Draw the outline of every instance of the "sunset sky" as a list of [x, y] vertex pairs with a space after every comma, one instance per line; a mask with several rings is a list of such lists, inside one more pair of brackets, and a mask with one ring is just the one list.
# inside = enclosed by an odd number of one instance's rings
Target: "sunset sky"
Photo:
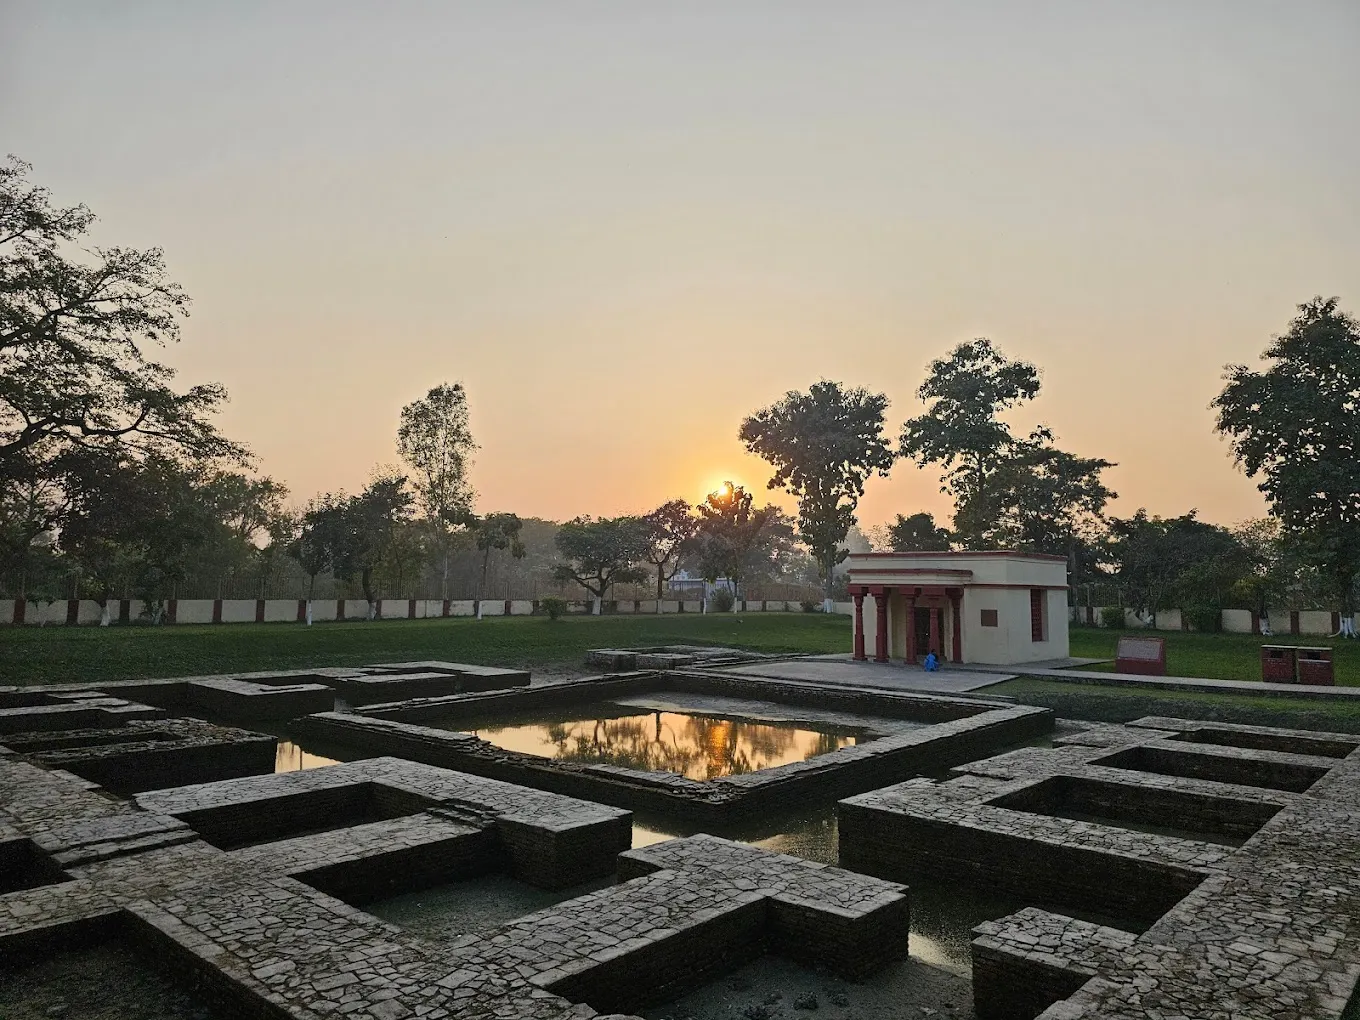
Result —
[[[1050, 2], [472, 3], [0, 2], [0, 149], [24, 157], [59, 202], [86, 202], [100, 215], [96, 242], [164, 247], [172, 274], [195, 299], [182, 344], [167, 356], [186, 382], [221, 380], [233, 395], [221, 424], [302, 501], [322, 490], [361, 487], [375, 464], [394, 461], [398, 409], [445, 379], [467, 385], [479, 453], [473, 476], [481, 508], [554, 518], [644, 511], [672, 496], [696, 499], [726, 477], [762, 490], [769, 473], [735, 438], [742, 415], [824, 377], [887, 392], [892, 435], [923, 407], [913, 394], [930, 359], [977, 335], [1044, 368], [1044, 393], [1015, 423], [1048, 422], [1066, 449], [1114, 460], [1115, 513], [1187, 511], [1227, 524], [1263, 512], [1254, 484], [1234, 469], [1207, 410], [1225, 362], [1253, 360], [1304, 299], [1323, 293], [1360, 314], [1360, 7], [1354, 0], [1153, 0]], [[949, 513], [935, 474], [900, 462], [890, 479], [872, 481], [859, 513], [866, 526], [921, 509]]]

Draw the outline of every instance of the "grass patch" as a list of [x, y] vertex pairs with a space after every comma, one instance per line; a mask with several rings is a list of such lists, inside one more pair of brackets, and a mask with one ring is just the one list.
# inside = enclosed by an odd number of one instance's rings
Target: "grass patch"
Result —
[[1020, 677], [985, 688], [977, 694], [1006, 696], [1019, 702], [1053, 709], [1061, 717], [1121, 723], [1152, 715], [1257, 725], [1351, 733], [1360, 733], [1360, 704], [1342, 703], [1309, 699], [1167, 690], [1149, 690], [1118, 685], [1067, 682], [1034, 677]]
[[[1261, 680], [1260, 647], [1264, 644], [1288, 644], [1332, 648], [1337, 685], [1360, 686], [1360, 640], [1330, 640], [1324, 637], [1268, 637], [1246, 634], [1205, 634], [1186, 632], [1119, 631], [1073, 626], [1070, 631], [1071, 656], [1085, 658], [1114, 658], [1119, 636], [1157, 636], [1165, 639], [1168, 675], [1203, 678], [1251, 681]], [[1082, 668], [1112, 672], [1115, 665], [1111, 663]]]
[[378, 662], [436, 659], [525, 668], [583, 667], [585, 650], [596, 647], [696, 644], [737, 647], [773, 653], [824, 653], [848, 650], [851, 640], [851, 621], [847, 615], [757, 614], [573, 617], [553, 621], [540, 617], [322, 623], [309, 627], [293, 623], [144, 627], [0, 627], [0, 684], [70, 683], [331, 666], [354, 666]]

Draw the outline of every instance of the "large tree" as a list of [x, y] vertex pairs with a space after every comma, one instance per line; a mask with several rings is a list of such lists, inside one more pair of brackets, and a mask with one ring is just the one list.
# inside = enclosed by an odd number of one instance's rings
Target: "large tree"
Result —
[[1267, 364], [1260, 372], [1241, 364], [1227, 366], [1226, 385], [1212, 405], [1218, 411], [1216, 429], [1230, 440], [1233, 455], [1267, 498], [1272, 511], [1309, 563], [1327, 575], [1343, 616], [1343, 633], [1354, 636], [1355, 587], [1360, 573], [1360, 403], [1360, 322], [1340, 310], [1338, 299], [1317, 297], [1301, 305], [1287, 332], [1275, 338], [1261, 356]]
[[696, 540], [696, 558], [701, 576], [711, 584], [720, 579], [728, 580], [736, 591], [749, 569], [751, 555], [764, 531], [780, 514], [779, 508], [769, 505], [759, 510], [754, 507], [753, 496], [742, 487], [727, 480], [722, 487], [709, 494], [697, 508], [700, 519]]
[[369, 610], [370, 620], [376, 615], [377, 594], [374, 585], [374, 574], [389, 552], [396, 530], [408, 519], [411, 501], [406, 478], [399, 474], [378, 474], [358, 496], [341, 493], [319, 497], [308, 510], [306, 531], [324, 546], [326, 557], [336, 578], [349, 582], [358, 581]]
[[52, 464], [75, 448], [105, 448], [115, 443], [127, 449], [203, 461], [224, 458], [244, 460], [245, 449], [225, 439], [208, 419], [227, 398], [221, 385], [203, 384], [180, 391], [173, 387], [174, 370], [148, 357], [148, 350], [179, 340], [179, 318], [187, 313], [188, 298], [178, 284], [167, 279], [161, 250], [86, 246], [81, 243], [95, 218], [85, 206], [54, 207], [47, 189], [28, 183], [29, 165], [12, 156], [0, 166], [0, 485], [22, 478], [39, 464]]
[[1147, 613], [1154, 627], [1159, 612], [1180, 601], [1183, 610], [1217, 612], [1224, 608], [1227, 595], [1251, 568], [1239, 542], [1227, 529], [1198, 520], [1195, 510], [1179, 517], [1163, 519], [1140, 509], [1131, 519], [1111, 519], [1110, 528], [1115, 540], [1113, 548], [1119, 579], [1128, 606]]
[[850, 527], [856, 523], [855, 511], [867, 479], [875, 473], [887, 476], [895, 457], [883, 435], [886, 396], [824, 380], [812, 385], [807, 393], [789, 391], [782, 400], [743, 420], [738, 433], [747, 450], [762, 457], [775, 469], [767, 487], [786, 491], [798, 498], [798, 531], [815, 558], [828, 600], [831, 594], [834, 568], [846, 555], [841, 545]]
[[515, 513], [491, 513], [477, 520], [473, 527], [476, 548], [482, 553], [481, 571], [477, 588], [478, 618], [481, 618], [481, 601], [485, 595], [486, 579], [492, 551], [508, 552], [514, 559], [521, 560], [527, 555], [527, 549], [521, 537], [524, 522]]
[[644, 558], [656, 569], [656, 584], [657, 612], [661, 611], [660, 604], [664, 594], [664, 585], [679, 571], [682, 558], [692, 547], [700, 520], [686, 500], [673, 498], [644, 516], [648, 531], [648, 545]]
[[932, 514], [928, 512], [919, 512], [909, 516], [897, 515], [895, 522], [886, 528], [886, 538], [893, 552], [947, 551], [951, 548], [952, 538], [949, 529], [937, 525]]
[[1046, 430], [1037, 430], [1028, 441], [1017, 445], [1012, 455], [1000, 463], [992, 481], [992, 490], [996, 497], [997, 516], [993, 538], [998, 544], [1024, 551], [1062, 555], [1068, 559], [1069, 585], [1081, 584], [1096, 560], [1107, 531], [1105, 506], [1118, 495], [1104, 484], [1101, 473], [1116, 465], [1101, 458], [1082, 458], [1054, 447]]
[[647, 579], [649, 573], [638, 565], [645, 557], [648, 546], [648, 527], [644, 518], [633, 516], [593, 519], [584, 515], [563, 523], [555, 537], [555, 544], [564, 561], [555, 565], [553, 573], [556, 580], [577, 583], [596, 600], [596, 611], [615, 583], [641, 582]]
[[958, 345], [947, 357], [931, 362], [927, 377], [918, 390], [919, 397], [930, 405], [926, 413], [903, 423], [898, 455], [914, 460], [921, 467], [938, 463], [944, 472], [942, 490], [955, 500], [954, 531], [959, 544], [973, 548], [986, 548], [995, 545], [994, 533], [1001, 507], [992, 483], [994, 475], [1024, 440], [1016, 438], [999, 414], [1037, 396], [1040, 388], [1039, 370], [1030, 363], [1008, 360], [988, 339], [981, 338]]
[[441, 555], [441, 598], [449, 599], [449, 569], [455, 541], [455, 528], [472, 524], [472, 506], [474, 495], [467, 477], [476, 447], [471, 434], [466, 393], [461, 383], [444, 383], [429, 390], [426, 396], [402, 407], [398, 432], [398, 448], [401, 455], [414, 471], [412, 482], [421, 514]]
[[138, 457], [90, 453], [69, 468], [66, 484], [71, 499], [60, 525], [60, 549], [81, 574], [82, 583], [102, 606], [102, 624], [110, 623], [109, 600], [131, 593], [144, 600], [158, 622], [161, 604], [202, 560], [206, 548], [229, 543], [232, 537], [205, 495], [206, 486], [193, 468], [160, 455]]

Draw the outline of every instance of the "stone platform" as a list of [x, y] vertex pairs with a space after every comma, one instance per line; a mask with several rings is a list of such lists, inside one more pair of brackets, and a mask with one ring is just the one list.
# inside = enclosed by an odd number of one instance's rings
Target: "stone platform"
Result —
[[0, 686], [0, 733], [8, 732], [7, 712], [16, 709], [78, 703], [92, 710], [94, 698], [125, 699], [176, 714], [201, 714], [229, 722], [244, 723], [284, 720], [334, 709], [337, 694], [353, 705], [527, 686], [531, 680], [529, 671], [441, 661], [373, 664], [365, 667], [261, 672], [31, 687]]
[[[1360, 970], [1360, 737], [1156, 718], [1124, 726], [1099, 726], [1056, 741], [1054, 750], [1029, 748], [959, 767], [948, 781], [916, 780], [840, 802], [841, 864], [895, 880], [923, 874], [1004, 889], [1040, 907], [980, 926], [974, 946], [974, 997], [980, 1020], [1165, 1017], [1325, 1020], [1342, 1017]], [[1110, 924], [1070, 915], [1102, 914]]]
[[634, 1008], [685, 989], [763, 951], [779, 952], [853, 976], [905, 954], [908, 916], [905, 890], [894, 884], [700, 835], [623, 854], [618, 884], [453, 943], [435, 943], [382, 922], [342, 900], [506, 868], [532, 883], [567, 884], [610, 870], [629, 837], [629, 815], [622, 811], [395, 759], [377, 759], [294, 773], [156, 791], [122, 803], [71, 774], [0, 756], [0, 957], [24, 949], [56, 954], [72, 942], [121, 938], [169, 963], [199, 990], [194, 997], [238, 1015], [278, 1018], [354, 1017], [384, 1020], [492, 1017], [563, 1020]]
[[[352, 713], [321, 713], [295, 721], [291, 729], [300, 735], [373, 753], [391, 755], [636, 810], [653, 810], [713, 824], [749, 817], [750, 812], [801, 805], [814, 798], [826, 801], [919, 774], [937, 771], [1049, 732], [1053, 715], [1047, 710], [1024, 706], [1004, 706], [967, 699], [850, 689], [832, 690], [809, 684], [688, 671], [639, 671], [609, 676], [544, 684], [529, 688], [374, 705]], [[639, 770], [615, 765], [550, 759], [497, 747], [455, 727], [495, 725], [498, 720], [662, 691], [735, 698], [925, 724], [779, 767], [703, 781], [668, 772]], [[439, 720], [441, 728], [419, 725], [424, 720]]]
[[[0, 755], [8, 752], [51, 768], [68, 770], [121, 796], [186, 782], [205, 782], [270, 772], [274, 767], [277, 737], [213, 724], [190, 718], [129, 718], [130, 713], [107, 713], [104, 724], [116, 720], [122, 725], [58, 730], [46, 729], [0, 736]], [[70, 713], [59, 713], [58, 718], [70, 720]]]

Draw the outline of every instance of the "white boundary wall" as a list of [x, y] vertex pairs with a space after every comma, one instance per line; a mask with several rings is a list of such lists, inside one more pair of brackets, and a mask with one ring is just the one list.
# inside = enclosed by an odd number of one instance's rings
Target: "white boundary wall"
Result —
[[[30, 626], [61, 626], [67, 623], [70, 600], [58, 600], [50, 603], [26, 602], [23, 623]], [[198, 625], [214, 623], [215, 601], [210, 599], [174, 600], [174, 624]], [[1336, 632], [1332, 611], [1324, 610], [1298, 610], [1297, 636], [1328, 636]], [[257, 599], [220, 600], [218, 614], [221, 624], [256, 622], [258, 609]], [[297, 622], [306, 600], [264, 599], [263, 620], [272, 623]], [[764, 602], [752, 600], [735, 604], [733, 612], [769, 612], [802, 613], [798, 603], [774, 600]], [[657, 600], [618, 600], [606, 615], [657, 615]], [[1252, 613], [1246, 610], [1223, 610], [1223, 631], [1238, 634], [1252, 634]], [[99, 625], [103, 611], [97, 601], [85, 599], [77, 603], [76, 620], [79, 625]], [[381, 617], [386, 620], [410, 619], [411, 600], [385, 599], [381, 601]], [[660, 605], [660, 614], [701, 614], [705, 609], [700, 601], [663, 600]], [[338, 600], [330, 598], [312, 600], [312, 618], [317, 623], [337, 620]], [[436, 600], [415, 600], [415, 619], [444, 617], [444, 602]], [[1182, 611], [1172, 608], [1158, 612], [1157, 631], [1182, 630]], [[344, 599], [344, 620], [367, 620], [368, 604], [361, 598]], [[1290, 635], [1291, 611], [1275, 610], [1269, 620], [1275, 636]], [[474, 600], [451, 600], [446, 614], [451, 617], [475, 616]], [[532, 616], [536, 605], [533, 600], [514, 600], [509, 603], [509, 616]], [[16, 600], [0, 598], [0, 626], [14, 623]], [[482, 605], [483, 617], [507, 615], [505, 600], [485, 600]], [[592, 606], [587, 600], [568, 600], [567, 614], [577, 615], [590, 614]], [[1150, 628], [1150, 621], [1126, 609], [1125, 626], [1131, 629]], [[142, 601], [128, 599], [128, 619], [135, 620], [145, 611]], [[835, 602], [833, 611], [839, 615], [853, 615], [853, 602]], [[122, 609], [120, 600], [109, 600], [111, 622], [118, 623]], [[1072, 607], [1069, 616], [1074, 622], [1085, 621], [1084, 607]], [[1098, 626], [1102, 621], [1099, 607], [1092, 612]], [[1360, 629], [1360, 613], [1354, 619]]]

